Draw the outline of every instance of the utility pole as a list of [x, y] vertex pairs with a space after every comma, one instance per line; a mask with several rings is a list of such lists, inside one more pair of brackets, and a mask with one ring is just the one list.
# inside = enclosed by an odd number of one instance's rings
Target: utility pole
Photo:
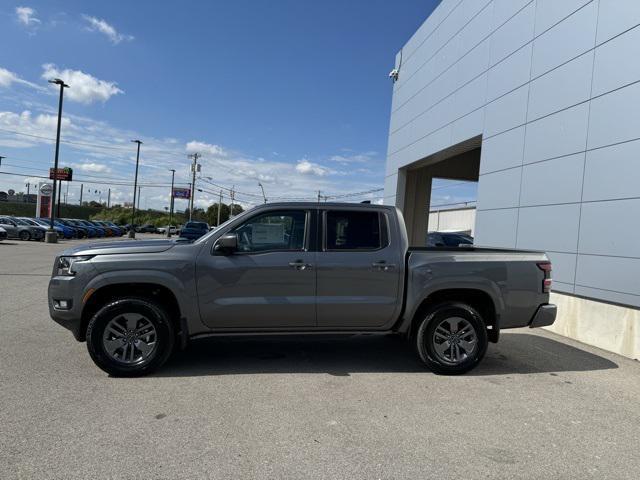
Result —
[[222, 190], [221, 188], [219, 196], [219, 200], [217, 216], [217, 222], [216, 226], [219, 226], [220, 224], [221, 214], [222, 196]]
[[261, 188], [264, 201], [265, 205], [267, 203], [267, 199], [265, 193], [263, 185], [262, 185], [260, 181], [258, 184], [260, 187]]
[[65, 205], [68, 205], [68, 199], [69, 187], [69, 183], [67, 180], [66, 184], [67, 188], [66, 187], [65, 201]]
[[138, 186], [138, 192], [137, 209], [140, 210], [141, 191], [141, 186]]
[[110, 208], [110, 196], [111, 190], [109, 187], [108, 191], [107, 206], [107, 208]]
[[321, 199], [321, 191], [319, 190], [318, 189], [317, 202], [320, 203]]
[[188, 156], [194, 160], [191, 166], [192, 174], [192, 180], [190, 196], [190, 204], [189, 217], [189, 221], [191, 221], [194, 207], [195, 185], [196, 171], [200, 171], [200, 165], [197, 164], [197, 160], [200, 156], [199, 152]]
[[129, 231], [129, 238], [135, 238], [135, 219], [136, 197], [137, 183], [139, 163], [140, 149], [142, 142], [136, 139], [137, 140], [131, 140], [132, 143], [136, 143], [137, 145], [136, 166], [135, 170], [134, 185], [133, 199], [132, 208], [132, 216], [131, 227]]
[[171, 189], [170, 198], [169, 220], [169, 224], [167, 228], [167, 237], [171, 237], [171, 230], [173, 213], [174, 205], [174, 185], [175, 169], [169, 169], [172, 173]]
[[230, 214], [229, 218], [231, 218], [234, 216], [233, 213], [234, 200], [235, 192], [235, 186], [234, 184], [232, 188], [230, 191]]
[[[56, 176], [57, 174], [59, 155], [60, 137], [61, 127], [63, 99], [64, 88], [68, 88], [70, 85], [65, 84], [63, 80], [57, 78], [48, 81], [51, 83], [60, 86], [58, 113], [57, 128], [54, 164], [54, 170]], [[51, 201], [50, 220], [50, 227], [45, 236], [45, 242], [50, 243], [57, 243], [57, 235], [54, 229], [54, 208], [56, 200], [56, 182], [54, 177]]]
[[83, 184], [81, 184], [80, 193], [79, 205], [82, 206], [83, 189]]
[[[60, 215], [60, 200], [62, 195], [61, 192], [61, 180], [58, 180], [58, 190], [57, 207], [57, 211], [56, 215], [59, 219]], [[56, 171], [57, 173], [57, 168]], [[55, 179], [54, 182], [55, 184]]]
[[8, 157], [5, 156], [0, 156], [0, 166], [1, 168], [2, 160]]

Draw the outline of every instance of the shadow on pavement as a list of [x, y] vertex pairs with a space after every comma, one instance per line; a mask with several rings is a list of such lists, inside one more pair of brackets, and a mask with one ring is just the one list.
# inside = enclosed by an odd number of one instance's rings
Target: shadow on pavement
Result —
[[[417, 358], [409, 343], [397, 336], [356, 335], [350, 336], [297, 336], [232, 337], [212, 337], [193, 341], [185, 351], [177, 353], [155, 376], [178, 377], [214, 375], [269, 373], [324, 373], [339, 376], [347, 376], [351, 373], [383, 373], [387, 372], [424, 373], [428, 371]], [[553, 339], [536, 335], [503, 333], [499, 344], [490, 344], [488, 353], [482, 363], [467, 376], [524, 374], [548, 372], [604, 370], [618, 368], [617, 364], [607, 359]]]

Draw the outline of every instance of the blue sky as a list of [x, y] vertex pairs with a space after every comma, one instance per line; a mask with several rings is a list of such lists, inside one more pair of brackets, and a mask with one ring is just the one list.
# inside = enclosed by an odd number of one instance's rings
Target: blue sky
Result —
[[[170, 168], [176, 168], [176, 182], [186, 182], [189, 174], [188, 153], [202, 153], [202, 188], [211, 191], [236, 186], [239, 201], [248, 205], [259, 201], [258, 181], [264, 185], [268, 197], [309, 198], [319, 189], [325, 196], [370, 190], [382, 187], [392, 86], [387, 76], [397, 52], [439, 2], [434, 0], [256, 1], [133, 1], [33, 1], [13, 4], [4, 1], [0, 11], [0, 28], [8, 42], [0, 51], [0, 155], [6, 155], [1, 171], [35, 175], [45, 174], [52, 162], [57, 98], [45, 79], [59, 75], [72, 86], [65, 93], [63, 140], [60, 163], [74, 167], [74, 176], [88, 182], [85, 188], [103, 190], [112, 187], [112, 201], [130, 201], [134, 154], [133, 137], [143, 140], [141, 159], [142, 206], [161, 208], [166, 204]], [[0, 189], [24, 190], [25, 178], [0, 175]], [[207, 192], [196, 197], [201, 207], [209, 203], [214, 196]], [[71, 184], [69, 201], [77, 201], [78, 181]], [[377, 200], [381, 192], [355, 198]], [[451, 197], [442, 188], [442, 202]], [[469, 194], [459, 188], [452, 196]]]

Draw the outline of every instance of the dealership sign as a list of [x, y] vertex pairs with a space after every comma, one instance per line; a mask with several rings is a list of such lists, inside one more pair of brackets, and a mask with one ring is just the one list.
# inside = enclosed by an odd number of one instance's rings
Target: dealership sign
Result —
[[51, 183], [40, 182], [38, 186], [38, 192], [36, 206], [36, 216], [42, 218], [47, 218], [51, 215], [53, 187]]
[[190, 199], [191, 194], [191, 190], [188, 188], [174, 188], [173, 191], [173, 197], [175, 198]]
[[72, 181], [73, 170], [68, 167], [63, 168], [54, 169], [56, 168], [50, 168], [49, 177], [51, 180]]

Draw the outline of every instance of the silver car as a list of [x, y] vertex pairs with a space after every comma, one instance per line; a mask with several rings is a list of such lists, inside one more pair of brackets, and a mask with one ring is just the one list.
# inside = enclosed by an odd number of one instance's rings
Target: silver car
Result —
[[42, 240], [44, 237], [44, 232], [41, 228], [35, 227], [13, 217], [3, 216], [0, 219], [0, 225], [7, 233], [7, 238], [15, 238], [26, 241], [29, 240]]

